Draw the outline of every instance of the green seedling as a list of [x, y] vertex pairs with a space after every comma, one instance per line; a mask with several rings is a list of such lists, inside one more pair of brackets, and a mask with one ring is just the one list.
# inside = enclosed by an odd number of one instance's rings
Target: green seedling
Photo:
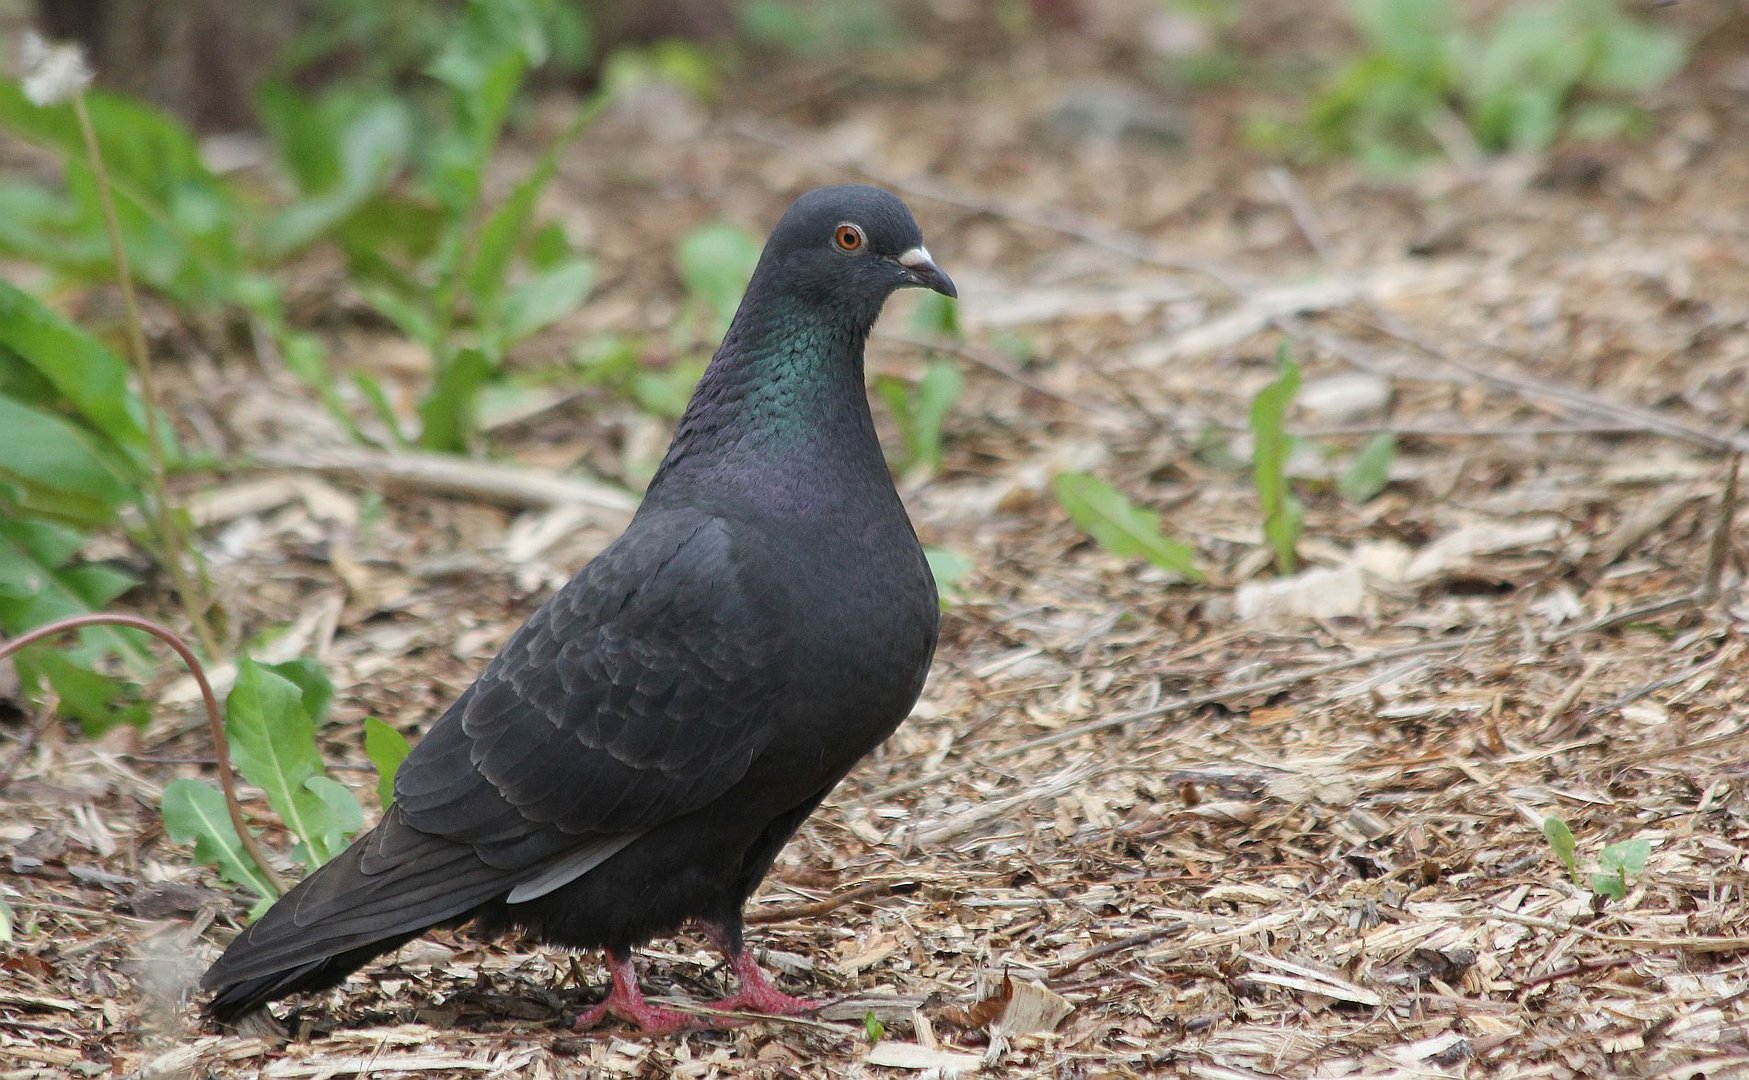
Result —
[[1206, 581], [1206, 575], [1195, 565], [1195, 551], [1188, 543], [1164, 535], [1158, 514], [1132, 504], [1120, 491], [1089, 473], [1061, 473], [1054, 479], [1053, 488], [1059, 503], [1075, 523], [1109, 553], [1124, 558], [1142, 558], [1177, 577], [1196, 582]]
[[1552, 816], [1544, 819], [1543, 832], [1553, 852], [1575, 884], [1589, 889], [1595, 896], [1616, 901], [1624, 900], [1627, 892], [1629, 877], [1642, 874], [1650, 852], [1650, 842], [1641, 838], [1606, 845], [1599, 854], [1599, 870], [1586, 877], [1581, 873], [1578, 862], [1576, 841], [1567, 824], [1561, 819]]
[[[315, 736], [332, 696], [332, 686], [318, 664], [305, 660], [269, 666], [245, 659], [239, 666], [237, 680], [225, 703], [225, 735], [232, 759], [241, 776], [264, 793], [270, 806], [296, 840], [291, 855], [312, 871], [337, 854], [363, 825], [362, 811], [350, 790], [328, 777]], [[195, 844], [195, 861], [215, 865], [224, 879], [249, 889], [261, 899], [257, 913], [276, 896], [271, 883], [246, 852], [226, 812], [221, 792], [200, 781], [180, 780], [166, 788], [162, 809], [167, 832], [179, 842]]]
[[900, 431], [903, 454], [894, 464], [900, 473], [932, 473], [939, 469], [943, 454], [943, 430], [947, 419], [964, 390], [964, 379], [957, 366], [947, 361], [937, 361], [929, 364], [921, 378], [912, 383], [894, 376], [878, 376], [873, 386], [887, 405]]
[[1250, 410], [1250, 423], [1254, 438], [1253, 481], [1264, 517], [1263, 532], [1273, 552], [1277, 572], [1285, 576], [1294, 573], [1297, 564], [1296, 545], [1303, 527], [1303, 507], [1291, 491], [1286, 467], [1294, 449], [1294, 440], [1285, 430], [1286, 417], [1300, 386], [1300, 371], [1285, 342], [1277, 350], [1279, 377], [1255, 397]]

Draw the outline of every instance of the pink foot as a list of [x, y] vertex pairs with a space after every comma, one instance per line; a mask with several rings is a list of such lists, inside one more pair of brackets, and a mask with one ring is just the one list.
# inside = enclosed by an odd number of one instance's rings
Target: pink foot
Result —
[[731, 965], [739, 982], [739, 990], [730, 996], [710, 1003], [708, 1007], [720, 1011], [737, 1011], [754, 1012], [772, 1015], [790, 1015], [814, 1011], [825, 1003], [785, 994], [775, 988], [749, 952], [743, 949], [730, 955]]
[[698, 1017], [649, 1004], [642, 995], [635, 970], [629, 956], [621, 957], [609, 953], [608, 962], [612, 983], [609, 997], [578, 1016], [573, 1028], [580, 1030], [592, 1027], [610, 1015], [630, 1023], [645, 1033], [657, 1034], [671, 1032], [697, 1024]]

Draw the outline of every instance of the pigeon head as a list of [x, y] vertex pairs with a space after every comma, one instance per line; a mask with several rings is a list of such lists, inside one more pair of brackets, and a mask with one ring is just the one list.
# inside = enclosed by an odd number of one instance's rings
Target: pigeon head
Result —
[[905, 204], [890, 192], [866, 185], [844, 185], [815, 189], [797, 199], [776, 225], [762, 255], [756, 277], [767, 277], [770, 284], [811, 301], [838, 306], [848, 312], [865, 313], [870, 323], [887, 297], [901, 287], [925, 287], [952, 298], [958, 295], [952, 280], [936, 265], [923, 243], [921, 231]]

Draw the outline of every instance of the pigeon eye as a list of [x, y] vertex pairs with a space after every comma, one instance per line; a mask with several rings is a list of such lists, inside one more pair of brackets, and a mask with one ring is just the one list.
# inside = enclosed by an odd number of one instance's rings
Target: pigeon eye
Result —
[[834, 242], [839, 249], [846, 252], [857, 252], [864, 246], [865, 240], [862, 230], [854, 224], [845, 223], [837, 226], [834, 236]]

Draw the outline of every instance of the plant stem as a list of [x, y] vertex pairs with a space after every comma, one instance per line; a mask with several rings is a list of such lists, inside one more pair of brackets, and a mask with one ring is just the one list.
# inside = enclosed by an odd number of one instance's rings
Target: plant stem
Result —
[[215, 761], [228, 814], [242, 846], [277, 894], [284, 894], [285, 887], [247, 827], [236, 791], [234, 775], [217, 698], [198, 658], [183, 639], [167, 627], [139, 616], [97, 613], [61, 619], [36, 628], [0, 645], [0, 660], [37, 641], [64, 632], [89, 626], [106, 625], [133, 628], [157, 637], [175, 651], [188, 667], [198, 686], [208, 718], [215, 754]]
[[162, 560], [203, 651], [211, 658], [220, 655], [219, 643], [208, 619], [204, 591], [189, 574], [185, 558], [194, 554], [170, 504], [158, 413], [160, 403], [131, 273], [110, 188], [109, 178], [83, 92], [73, 96], [72, 103], [94, 175], [107, 234], [115, 263], [128, 332], [130, 358], [140, 383], [144, 400], [150, 489], [147, 513], [162, 548]]

